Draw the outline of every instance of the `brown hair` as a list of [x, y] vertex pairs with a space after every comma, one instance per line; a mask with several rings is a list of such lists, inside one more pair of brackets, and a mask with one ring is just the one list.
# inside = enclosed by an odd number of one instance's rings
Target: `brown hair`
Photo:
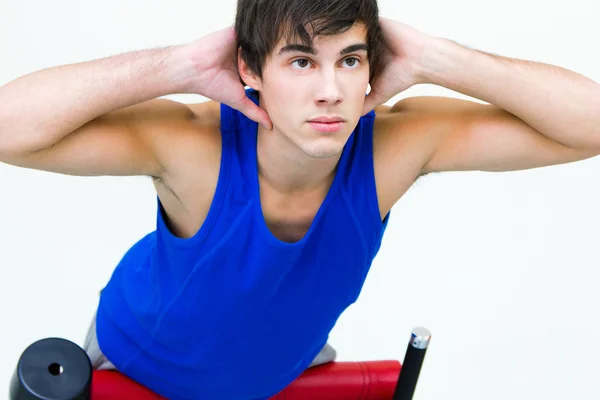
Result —
[[[266, 59], [274, 49], [280, 39], [285, 39], [289, 44], [299, 39], [304, 45], [312, 46], [312, 37], [340, 34], [348, 30], [357, 22], [361, 22], [366, 26], [369, 64], [370, 68], [370, 82], [376, 74], [379, 62], [383, 39], [379, 22], [379, 13], [377, 0], [238, 0], [235, 22], [235, 30], [237, 37], [237, 48], [241, 48], [241, 57], [255, 74], [262, 79], [263, 68]], [[306, 26], [310, 27], [311, 34], [307, 31]]]

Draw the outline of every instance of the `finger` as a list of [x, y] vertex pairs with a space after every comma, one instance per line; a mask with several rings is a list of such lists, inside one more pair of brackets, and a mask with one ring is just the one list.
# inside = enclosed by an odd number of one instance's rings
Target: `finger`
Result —
[[251, 99], [246, 97], [235, 105], [234, 109], [235, 108], [252, 120], [262, 125], [267, 129], [272, 129], [272, 123], [266, 111], [261, 108], [254, 103]]
[[362, 116], [366, 115], [379, 105], [384, 103], [388, 100], [387, 96], [384, 96], [373, 90], [365, 97], [365, 101], [364, 103], [362, 112]]

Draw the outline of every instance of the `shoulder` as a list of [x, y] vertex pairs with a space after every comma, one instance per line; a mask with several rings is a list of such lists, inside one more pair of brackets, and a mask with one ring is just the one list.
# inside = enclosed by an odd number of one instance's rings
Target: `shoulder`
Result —
[[375, 117], [373, 130], [374, 142], [374, 157], [381, 162], [387, 161], [396, 163], [400, 160], [410, 161], [412, 169], [425, 164], [434, 144], [435, 129], [438, 121], [435, 116], [436, 108], [428, 99], [418, 98], [405, 98], [390, 106], [380, 106], [375, 109]]
[[457, 125], [454, 120], [463, 119], [470, 114], [474, 114], [481, 110], [482, 104], [456, 98], [436, 96], [417, 96], [402, 99], [390, 106], [381, 106], [376, 110], [376, 116], [374, 124], [374, 150], [382, 157], [388, 158], [399, 155], [405, 158], [406, 153], [410, 153], [409, 159], [423, 167], [431, 156], [439, 142]]
[[384, 216], [391, 208], [406, 192], [423, 173], [424, 168], [435, 149], [436, 138], [435, 129], [439, 125], [435, 116], [435, 108], [429, 101], [425, 101], [421, 98], [406, 98], [390, 106], [380, 106], [375, 109], [375, 117], [373, 131], [373, 158], [379, 205]]
[[165, 174], [155, 181], [156, 190], [166, 214], [169, 225], [175, 234], [182, 237], [190, 237], [198, 230], [207, 214], [215, 193], [219, 177], [222, 151], [222, 142], [220, 130], [219, 116], [215, 112], [215, 106], [214, 102], [193, 104], [186, 104], [193, 117], [188, 119], [185, 124], [177, 125], [173, 124], [171, 132], [161, 138], [159, 145], [165, 161]]
[[218, 102], [210, 100], [205, 102], [190, 104], [188, 106], [191, 111], [194, 115], [197, 121], [204, 125], [208, 127], [219, 128], [220, 126], [220, 118], [221, 104]]
[[172, 124], [172, 129], [166, 135], [162, 135], [161, 142], [157, 144], [163, 155], [164, 165], [166, 173], [163, 178], [164, 183], [168, 184], [171, 189], [175, 190], [182, 186], [187, 186], [192, 182], [199, 182], [206, 181], [206, 177], [217, 174], [220, 164], [222, 141], [221, 142], [220, 125], [218, 111], [218, 103], [212, 102], [185, 104], [193, 117], [186, 120], [184, 124]]

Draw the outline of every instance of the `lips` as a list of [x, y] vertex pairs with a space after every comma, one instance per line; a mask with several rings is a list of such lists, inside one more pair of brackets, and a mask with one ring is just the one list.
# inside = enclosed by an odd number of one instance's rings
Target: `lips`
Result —
[[332, 133], [336, 132], [340, 130], [344, 123], [342, 122], [332, 122], [328, 123], [311, 121], [309, 123], [312, 128], [320, 132], [325, 133]]
[[324, 117], [320, 117], [309, 120], [309, 122], [322, 123], [335, 123], [344, 122], [344, 119], [340, 117], [330, 116], [322, 116]]

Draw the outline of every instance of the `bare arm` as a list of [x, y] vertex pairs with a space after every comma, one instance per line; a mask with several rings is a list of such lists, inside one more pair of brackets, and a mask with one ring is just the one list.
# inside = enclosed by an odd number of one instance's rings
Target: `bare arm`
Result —
[[428, 35], [398, 21], [381, 18], [380, 22], [386, 43], [381, 59], [386, 61], [371, 84], [372, 88], [366, 99], [363, 111], [367, 111], [415, 84], [431, 84], [438, 85], [482, 101], [487, 104], [450, 98], [434, 97], [409, 98], [401, 100], [392, 107], [382, 126], [386, 132], [397, 132], [394, 136], [386, 135], [386, 146], [381, 154], [392, 174], [396, 172], [395, 165], [403, 165], [401, 154], [409, 141], [417, 146], [422, 173], [467, 170], [506, 171], [540, 167], [576, 161], [600, 154], [600, 85], [592, 80], [575, 72], [553, 65], [498, 56], [467, 48], [449, 40]]
[[378, 116], [374, 152], [380, 207], [383, 217], [404, 194], [419, 176], [434, 172], [453, 171], [480, 171], [497, 172], [523, 170], [573, 162], [600, 155], [600, 149], [594, 145], [573, 147], [560, 143], [536, 130], [514, 115], [494, 105], [447, 97], [422, 96], [409, 97], [399, 101], [389, 108], [380, 108]]
[[[421, 155], [422, 169], [421, 174], [433, 172], [479, 170], [477, 171], [500, 172], [530, 169], [573, 162], [600, 155], [600, 149], [594, 145], [578, 147], [565, 145], [541, 133], [514, 115], [494, 105], [447, 97], [427, 96], [406, 98], [398, 102], [390, 109], [389, 124], [397, 137], [389, 138], [389, 152], [394, 153], [409, 140], [413, 143], [418, 143]], [[391, 158], [399, 158], [391, 154]]]
[[434, 40], [423, 58], [423, 71], [426, 81], [443, 86], [489, 103], [481, 104], [466, 101], [436, 98], [424, 98], [406, 101], [404, 105], [397, 105], [401, 109], [410, 109], [428, 116], [435, 146], [424, 172], [455, 170], [479, 170], [502, 171], [532, 168], [565, 163], [579, 160], [600, 154], [600, 85], [577, 73], [555, 66], [542, 63], [501, 57], [469, 49], [447, 40]]
[[194, 72], [190, 62], [174, 47], [134, 52], [92, 61], [54, 67], [26, 75], [0, 87], [0, 150], [0, 161], [22, 166], [83, 175], [108, 174], [156, 174], [160, 172], [160, 164], [151, 150], [151, 136], [144, 137], [145, 125], [156, 120], [152, 115], [169, 115], [171, 120], [186, 118], [186, 107], [173, 102], [153, 99], [168, 94], [183, 91], [188, 77]]
[[26, 75], [0, 87], [0, 161], [24, 167], [77, 175], [148, 175], [159, 177], [165, 172], [165, 165], [177, 155], [170, 151], [174, 140], [189, 140], [189, 134], [202, 132], [203, 116], [196, 113], [197, 108], [157, 97], [178, 93], [195, 93], [237, 109], [257, 121], [268, 125], [270, 121], [266, 113], [248, 98], [239, 80], [236, 64], [237, 54], [235, 32], [231, 26], [188, 44], [166, 48], [133, 52], [92, 61], [54, 67]]

